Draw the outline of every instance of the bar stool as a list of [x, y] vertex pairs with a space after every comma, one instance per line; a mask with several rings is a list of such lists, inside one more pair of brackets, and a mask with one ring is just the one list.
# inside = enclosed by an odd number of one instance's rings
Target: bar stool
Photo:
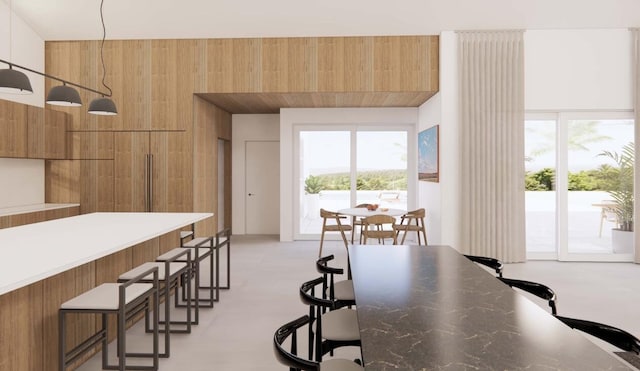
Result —
[[[63, 371], [71, 364], [96, 346], [101, 344], [102, 352], [102, 369], [116, 369], [122, 371], [126, 369], [151, 370], [158, 370], [158, 269], [154, 267], [142, 272], [138, 275], [123, 283], [104, 283], [62, 304], [59, 309], [58, 319], [59, 327], [59, 370]], [[135, 315], [143, 311], [148, 314], [151, 309], [153, 313], [153, 326], [152, 337], [153, 349], [151, 353], [126, 353], [126, 322]], [[66, 345], [66, 315], [73, 313], [101, 314], [101, 329], [67, 352]], [[108, 314], [115, 314], [117, 318], [117, 345], [118, 365], [112, 365], [108, 363]], [[152, 358], [152, 366], [127, 366], [126, 360], [127, 356]], [[141, 281], [149, 275], [153, 277], [150, 283], [141, 283]]]
[[[201, 306], [212, 308], [215, 297], [213, 295], [213, 289], [208, 286], [200, 286], [200, 264], [209, 256], [212, 268], [210, 271], [210, 280], [213, 281], [213, 249], [207, 246], [193, 247], [195, 248], [182, 247], [178, 247], [168, 251], [156, 258], [156, 262], [164, 262], [170, 260], [174, 260], [178, 262], [186, 262], [183, 256], [185, 251], [190, 251], [193, 258], [190, 262], [190, 268], [189, 273], [185, 280], [189, 282], [194, 279], [196, 283], [194, 292], [195, 294], [193, 298], [187, 298], [186, 295], [187, 290], [183, 290], [183, 301], [194, 303], [195, 315], [192, 324], [198, 325], [199, 321], [199, 310]], [[204, 288], [209, 289], [210, 293], [209, 298], [200, 298], [199, 291]], [[176, 307], [185, 307], [185, 304], [175, 303]], [[189, 288], [189, 293], [192, 291]], [[190, 242], [196, 239], [189, 241]]]
[[[202, 285], [198, 280], [196, 286], [200, 290], [209, 290], [209, 298], [200, 298], [201, 303], [203, 303], [205, 307], [213, 307], [215, 301], [218, 301], [219, 290], [215, 286], [214, 275], [217, 271], [217, 264], [214, 269], [214, 257], [213, 253], [215, 248], [213, 236], [209, 236], [205, 237], [195, 237], [182, 245], [183, 248], [187, 248], [194, 249], [199, 252], [206, 250], [205, 254], [200, 254], [201, 259], [200, 262], [204, 261], [204, 258], [209, 257], [210, 268], [209, 273], [209, 285]], [[217, 263], [219, 259], [215, 259], [215, 263]]]
[[[163, 286], [159, 290], [159, 295], [160, 299], [164, 299], [165, 320], [160, 320], [157, 322], [165, 327], [159, 331], [164, 333], [165, 337], [164, 346], [164, 351], [158, 355], [164, 358], [168, 358], [170, 354], [170, 333], [191, 333], [191, 281], [189, 278], [191, 266], [191, 250], [184, 250], [181, 254], [177, 254], [173, 257], [162, 262], [147, 262], [119, 276], [118, 282], [125, 282], [145, 271], [151, 268], [157, 268], [158, 272], [158, 281]], [[186, 307], [187, 311], [186, 316], [186, 321], [171, 320], [170, 299], [170, 293], [171, 289], [175, 289], [174, 297], [177, 306], [178, 300], [178, 291], [181, 277], [184, 277], [187, 294]], [[145, 318], [145, 332], [151, 332], [148, 320], [148, 315]], [[172, 329], [170, 325], [185, 325], [185, 329]], [[140, 282], [148, 282], [152, 277], [149, 275], [140, 280]], [[178, 261], [179, 259], [185, 260], [187, 261]]]
[[[217, 288], [226, 290], [230, 289], [231, 263], [231, 232], [230, 228], [226, 228], [216, 233], [216, 241], [215, 245], [216, 253], [216, 286]], [[226, 262], [226, 276], [227, 282], [225, 286], [221, 286], [219, 278], [219, 250], [226, 246], [227, 251]]]

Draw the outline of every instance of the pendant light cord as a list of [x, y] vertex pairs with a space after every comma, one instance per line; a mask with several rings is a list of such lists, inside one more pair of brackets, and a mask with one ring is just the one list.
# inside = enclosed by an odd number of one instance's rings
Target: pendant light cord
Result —
[[105, 83], [106, 75], [106, 66], [104, 60], [103, 50], [106, 36], [106, 29], [104, 21], [103, 10], [103, 8], [104, 0], [101, 0], [100, 9], [100, 14], [101, 22], [103, 30], [103, 35], [100, 49], [100, 53], [103, 72], [102, 80], [102, 84], [109, 92], [109, 97], [113, 96], [112, 95], [112, 89]]

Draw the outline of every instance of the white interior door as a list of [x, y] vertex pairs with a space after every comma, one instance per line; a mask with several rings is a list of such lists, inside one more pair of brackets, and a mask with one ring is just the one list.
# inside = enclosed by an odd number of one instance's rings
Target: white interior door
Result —
[[247, 141], [245, 148], [245, 172], [246, 189], [245, 202], [245, 228], [246, 234], [279, 234], [279, 222], [280, 218], [279, 181], [280, 176], [279, 159], [279, 141]]

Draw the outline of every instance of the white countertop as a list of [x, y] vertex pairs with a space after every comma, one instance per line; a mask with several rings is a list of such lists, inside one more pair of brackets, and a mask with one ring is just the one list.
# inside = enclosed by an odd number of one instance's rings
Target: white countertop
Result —
[[0, 208], [0, 217], [4, 216], [24, 214], [29, 213], [43, 211], [74, 207], [80, 206], [80, 204], [58, 203], [46, 203], [42, 204], [37, 204], [18, 206], [12, 207]]
[[0, 295], [119, 251], [207, 218], [214, 215], [210, 213], [93, 213], [3, 229], [0, 229]]

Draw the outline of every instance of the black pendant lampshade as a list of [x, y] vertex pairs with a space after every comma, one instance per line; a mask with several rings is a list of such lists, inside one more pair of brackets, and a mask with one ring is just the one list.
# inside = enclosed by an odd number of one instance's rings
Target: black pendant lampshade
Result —
[[49, 92], [47, 96], [46, 102], [47, 104], [63, 106], [71, 106], [75, 107], [83, 105], [79, 94], [77, 90], [69, 86], [64, 85], [53, 87]]
[[117, 111], [115, 103], [111, 99], [104, 97], [100, 98], [95, 98], [90, 104], [88, 112], [91, 114], [102, 115], [117, 115]]
[[11, 65], [9, 69], [0, 69], [0, 93], [23, 94], [29, 94], [34, 93], [28, 77], [22, 72], [12, 69]]

